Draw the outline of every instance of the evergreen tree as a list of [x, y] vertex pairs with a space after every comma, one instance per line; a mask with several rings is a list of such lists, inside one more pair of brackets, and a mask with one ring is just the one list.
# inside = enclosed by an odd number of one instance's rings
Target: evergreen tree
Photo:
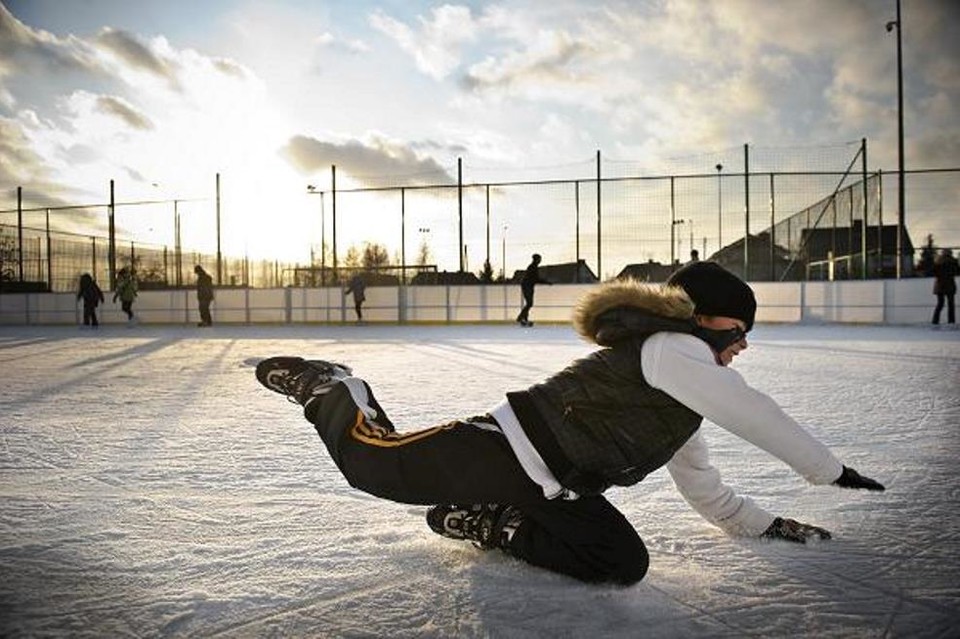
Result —
[[485, 260], [484, 265], [479, 275], [481, 282], [485, 284], [493, 283], [493, 270], [489, 260]]

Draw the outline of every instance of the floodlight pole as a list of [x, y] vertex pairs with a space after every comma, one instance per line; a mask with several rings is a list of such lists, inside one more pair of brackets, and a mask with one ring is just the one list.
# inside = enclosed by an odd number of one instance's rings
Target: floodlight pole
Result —
[[[716, 167], [718, 179], [717, 183], [718, 193], [718, 249], [717, 247], [718, 252], [723, 248], [722, 239], [722, 181], [721, 172], [723, 168], [723, 164], [717, 163]], [[703, 258], [707, 258], [705, 254]]]
[[217, 256], [216, 260], [217, 278], [217, 285], [222, 286], [222, 271], [221, 230], [221, 203], [220, 180], [220, 175], [219, 171], [216, 175], [216, 234]]
[[902, 29], [900, 0], [896, 1], [896, 20], [886, 23], [886, 29], [889, 33], [896, 27], [897, 43], [897, 79], [898, 101], [898, 177], [899, 181], [898, 202], [897, 247], [896, 278], [900, 279], [902, 275], [902, 263], [904, 252], [903, 234], [905, 227], [905, 190], [904, 145], [903, 92], [902, 53]]

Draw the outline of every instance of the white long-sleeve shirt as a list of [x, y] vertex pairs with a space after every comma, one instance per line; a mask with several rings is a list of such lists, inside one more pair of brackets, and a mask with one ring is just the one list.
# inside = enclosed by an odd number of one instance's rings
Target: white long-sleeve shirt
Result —
[[[828, 449], [782, 410], [771, 398], [747, 385], [740, 374], [731, 368], [718, 365], [710, 347], [700, 339], [687, 334], [663, 332], [646, 339], [641, 352], [641, 364], [644, 377], [650, 385], [661, 390], [710, 421], [766, 451], [783, 461], [812, 484], [829, 484], [839, 477], [843, 466]], [[738, 495], [723, 482], [718, 471], [710, 463], [706, 442], [698, 430], [675, 454], [666, 467], [683, 497], [706, 520], [734, 535], [758, 536], [772, 523], [774, 516], [758, 506], [749, 498]], [[507, 402], [502, 402], [492, 412], [527, 474], [544, 489], [544, 494], [549, 498], [564, 494], [556, 479], [530, 443]]]

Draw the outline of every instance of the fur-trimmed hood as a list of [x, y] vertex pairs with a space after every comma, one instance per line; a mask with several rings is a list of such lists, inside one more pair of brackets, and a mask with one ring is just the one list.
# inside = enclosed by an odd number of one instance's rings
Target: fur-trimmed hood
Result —
[[576, 305], [573, 316], [573, 324], [578, 333], [587, 340], [602, 346], [607, 346], [626, 338], [665, 330], [690, 333], [695, 327], [693, 320], [694, 303], [683, 289], [679, 287], [645, 283], [630, 279], [605, 282], [582, 297]]

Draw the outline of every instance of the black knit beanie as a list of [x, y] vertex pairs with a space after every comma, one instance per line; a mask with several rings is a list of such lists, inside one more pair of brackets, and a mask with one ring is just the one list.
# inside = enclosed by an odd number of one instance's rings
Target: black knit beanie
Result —
[[720, 316], [736, 318], [745, 322], [747, 332], [753, 326], [757, 304], [752, 289], [738, 277], [715, 262], [708, 261], [690, 262], [670, 276], [666, 285], [681, 287], [693, 301], [695, 306], [694, 313], [712, 316]]

